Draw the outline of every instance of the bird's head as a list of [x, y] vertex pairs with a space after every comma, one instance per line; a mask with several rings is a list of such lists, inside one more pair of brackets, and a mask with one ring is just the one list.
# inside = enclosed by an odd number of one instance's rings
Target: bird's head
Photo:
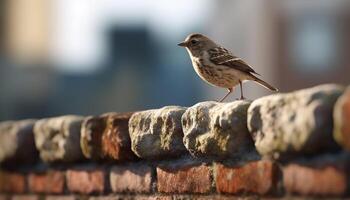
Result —
[[191, 34], [188, 36], [186, 38], [183, 42], [179, 43], [178, 46], [184, 47], [188, 49], [192, 54], [196, 54], [202, 51], [205, 51], [217, 46], [214, 42], [207, 37], [201, 34], [195, 33], [196, 34]]

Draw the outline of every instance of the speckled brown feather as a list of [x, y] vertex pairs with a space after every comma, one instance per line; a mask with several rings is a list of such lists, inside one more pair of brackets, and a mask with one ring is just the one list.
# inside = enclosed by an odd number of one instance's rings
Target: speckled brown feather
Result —
[[245, 72], [250, 74], [251, 73], [259, 75], [258, 73], [253, 70], [250, 66], [241, 59], [238, 57], [234, 56], [226, 49], [222, 47], [215, 47], [217, 48], [210, 49], [208, 52], [210, 57], [210, 61], [217, 65], [221, 65], [229, 67], [240, 71]]

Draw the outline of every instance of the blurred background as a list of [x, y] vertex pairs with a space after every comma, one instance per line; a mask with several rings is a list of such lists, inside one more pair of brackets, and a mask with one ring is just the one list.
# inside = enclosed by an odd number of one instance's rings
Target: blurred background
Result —
[[[279, 88], [282, 93], [323, 83], [333, 82], [346, 85], [350, 83], [350, 62], [348, 58], [350, 50], [350, 0], [295, 0], [291, 1], [269, 0], [219, 0], [178, 0], [174, 1], [142, 0], [130, 0], [126, 1], [110, 0], [0, 0], [0, 120], [46, 117], [65, 114], [74, 114], [89, 115], [113, 111], [131, 111], [155, 108], [172, 104], [186, 106], [190, 106], [199, 101], [219, 99], [227, 92], [223, 89], [215, 88], [205, 83], [195, 74], [186, 51], [176, 45], [190, 33], [199, 32], [209, 36], [241, 57], [262, 75], [263, 79]], [[244, 84], [245, 96], [251, 100], [271, 93], [259, 85], [249, 82]], [[228, 100], [233, 100], [239, 96], [239, 88]]]

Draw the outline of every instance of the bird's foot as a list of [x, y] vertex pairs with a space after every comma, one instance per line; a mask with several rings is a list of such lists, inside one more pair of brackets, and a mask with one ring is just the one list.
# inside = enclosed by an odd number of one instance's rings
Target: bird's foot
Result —
[[246, 98], [242, 96], [240, 98], [236, 98], [236, 100], [246, 100]]

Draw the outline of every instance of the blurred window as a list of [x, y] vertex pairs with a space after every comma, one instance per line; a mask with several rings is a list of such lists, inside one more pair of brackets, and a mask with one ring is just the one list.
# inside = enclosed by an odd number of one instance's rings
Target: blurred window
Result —
[[291, 32], [289, 40], [290, 44], [291, 60], [296, 68], [304, 72], [321, 72], [332, 69], [337, 62], [338, 48], [338, 41], [337, 34], [338, 36], [336, 25], [333, 20], [328, 16], [311, 15], [304, 15], [295, 19], [290, 28]]

